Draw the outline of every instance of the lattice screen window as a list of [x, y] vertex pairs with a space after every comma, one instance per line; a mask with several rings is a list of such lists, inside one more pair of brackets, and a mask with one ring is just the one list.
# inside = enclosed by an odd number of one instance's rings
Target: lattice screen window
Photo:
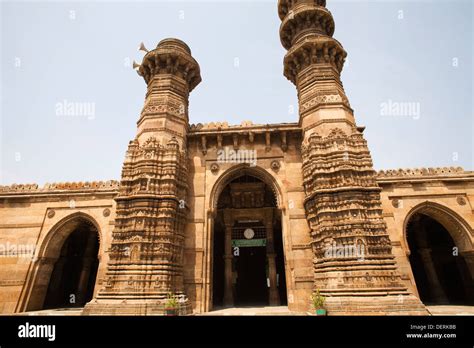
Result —
[[244, 231], [249, 228], [253, 230], [255, 234], [253, 238], [251, 239], [265, 239], [266, 237], [266, 232], [265, 228], [262, 223], [258, 222], [247, 222], [245, 223], [238, 223], [233, 227], [232, 232], [232, 239], [247, 239], [244, 235]]

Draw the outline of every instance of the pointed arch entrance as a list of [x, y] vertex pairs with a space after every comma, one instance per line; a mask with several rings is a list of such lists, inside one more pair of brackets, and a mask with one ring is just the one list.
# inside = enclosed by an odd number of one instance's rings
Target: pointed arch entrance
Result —
[[462, 220], [447, 208], [434, 203], [425, 203], [412, 210], [406, 221], [406, 240], [409, 250], [409, 260], [420, 299], [427, 305], [474, 305], [474, 286], [470, 261], [466, 256], [471, 257], [473, 248]]
[[99, 261], [98, 257], [100, 245], [99, 230], [94, 220], [85, 214], [80, 213], [71, 215], [60, 222], [47, 234], [38, 253], [35, 265], [30, 273], [30, 286], [25, 311], [58, 308], [82, 307], [93, 298]]
[[280, 197], [278, 189], [268, 174], [260, 168], [239, 167], [223, 176], [213, 189], [213, 196], [214, 212], [212, 237], [211, 288], [211, 307], [215, 309], [225, 307], [260, 306], [274, 306], [287, 304], [286, 277], [285, 267], [284, 244], [282, 226], [282, 213], [279, 207]]

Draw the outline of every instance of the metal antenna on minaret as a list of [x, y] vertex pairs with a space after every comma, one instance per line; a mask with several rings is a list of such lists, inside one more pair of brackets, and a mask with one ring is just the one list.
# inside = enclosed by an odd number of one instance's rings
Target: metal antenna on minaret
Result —
[[[140, 76], [141, 75], [139, 71], [139, 69], [141, 65], [139, 64], [134, 60], [132, 66], [133, 69], [138, 72]], [[139, 51], [143, 51], [147, 53], [149, 52], [149, 51], [145, 46], [143, 42], [141, 42], [138, 49]]]
[[143, 42], [141, 42], [139, 47], [138, 49], [139, 51], [143, 51], [148, 53], [149, 51], [145, 46]]

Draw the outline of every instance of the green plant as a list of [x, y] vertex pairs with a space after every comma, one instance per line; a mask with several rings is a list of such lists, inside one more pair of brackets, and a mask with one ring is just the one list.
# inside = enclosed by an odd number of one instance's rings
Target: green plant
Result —
[[178, 308], [179, 304], [177, 297], [171, 293], [168, 293], [167, 298], [165, 304], [165, 308], [168, 309], [174, 309]]
[[326, 298], [320, 294], [319, 289], [317, 289], [311, 296], [312, 304], [313, 302], [313, 307], [316, 309], [323, 309], [324, 307], [325, 302]]

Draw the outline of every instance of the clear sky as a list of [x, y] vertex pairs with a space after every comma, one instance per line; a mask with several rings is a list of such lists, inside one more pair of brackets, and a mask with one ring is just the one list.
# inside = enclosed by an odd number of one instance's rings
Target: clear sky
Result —
[[[276, 1], [199, 1], [89, 1], [77, 2], [55, 1], [1, 2], [1, 101], [0, 184], [119, 179], [127, 144], [134, 136], [146, 89], [145, 82], [131, 68], [131, 60], [141, 61], [143, 54], [136, 49], [142, 40], [150, 50], [165, 37], [177, 37], [186, 42], [200, 65], [203, 81], [192, 93], [190, 99], [190, 123], [224, 121], [238, 125], [243, 119], [261, 123], [297, 122], [296, 88], [283, 76], [283, 59], [285, 52], [279, 41], [279, 20]], [[471, 0], [429, 1], [354, 1], [328, 0], [327, 5], [336, 21], [335, 36], [348, 51], [348, 59], [342, 75], [344, 86], [359, 125], [367, 126], [365, 131], [376, 169], [449, 166], [461, 166], [468, 170], [474, 170], [473, 115], [473, 5]], [[93, 108], [94, 113], [70, 115], [60, 110], [66, 102]], [[395, 106], [412, 106], [408, 111], [397, 113]]]

